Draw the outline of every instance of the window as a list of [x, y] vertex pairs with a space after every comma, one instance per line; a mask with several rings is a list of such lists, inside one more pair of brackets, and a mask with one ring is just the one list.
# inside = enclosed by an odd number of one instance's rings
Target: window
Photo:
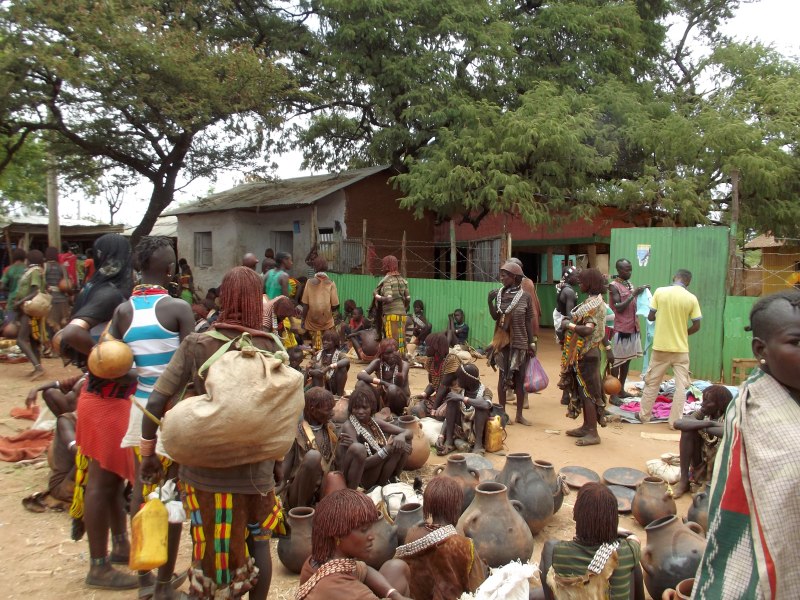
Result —
[[212, 266], [213, 262], [212, 245], [212, 232], [194, 232], [194, 266], [199, 267], [207, 267]]
[[281, 252], [285, 252], [293, 255], [293, 246], [294, 236], [292, 231], [273, 231], [273, 247], [276, 253]]

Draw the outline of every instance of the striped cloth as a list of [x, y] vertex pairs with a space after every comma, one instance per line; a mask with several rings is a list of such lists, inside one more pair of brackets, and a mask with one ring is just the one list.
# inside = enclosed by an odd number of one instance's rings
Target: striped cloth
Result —
[[[133, 309], [131, 325], [121, 338], [132, 350], [138, 375], [135, 397], [140, 404], [145, 406], [156, 381], [167, 365], [180, 344], [179, 333], [167, 330], [159, 323], [156, 313], [156, 306], [162, 299], [169, 298], [168, 293], [160, 294], [134, 295], [129, 300]], [[128, 429], [122, 441], [122, 447], [138, 447], [140, 441], [143, 412], [131, 402]]]
[[723, 598], [783, 599], [800, 598], [800, 563], [797, 559], [796, 539], [800, 528], [800, 496], [796, 488], [800, 478], [800, 462], [797, 457], [800, 450], [800, 405], [791, 397], [786, 388], [771, 376], [758, 368], [743, 386], [739, 395], [729, 406], [726, 414], [724, 435], [715, 464], [710, 501], [708, 543], [696, 575], [693, 598], [709, 600]]
[[398, 344], [398, 350], [401, 354], [405, 354], [405, 330], [407, 318], [407, 315], [385, 314], [383, 318], [384, 320], [384, 334], [386, 338], [392, 338], [396, 340]]

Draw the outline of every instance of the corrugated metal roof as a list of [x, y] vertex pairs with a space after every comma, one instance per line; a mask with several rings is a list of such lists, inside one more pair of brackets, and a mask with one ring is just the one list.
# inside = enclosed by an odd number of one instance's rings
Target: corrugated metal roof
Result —
[[[22, 216], [11, 215], [0, 217], [0, 227], [6, 227], [10, 225], [23, 226], [42, 226], [47, 227], [49, 223], [49, 218], [45, 215], [36, 215]], [[111, 226], [106, 223], [93, 221], [86, 219], [59, 218], [59, 223], [60, 227], [83, 227], [122, 228], [119, 226]]]
[[243, 184], [231, 189], [209, 196], [191, 204], [173, 209], [164, 213], [164, 215], [175, 215], [212, 212], [233, 209], [250, 209], [259, 208], [267, 210], [278, 207], [310, 205], [330, 194], [372, 175], [388, 169], [386, 165], [328, 174], [265, 182], [255, 182]]
[[[157, 237], [164, 237], [177, 238], [177, 217], [173, 216], [163, 216], [158, 218], [156, 222], [148, 236]], [[130, 237], [137, 226], [131, 226], [125, 228], [123, 235]]]
[[763, 234], [758, 236], [746, 244], [745, 245], [745, 249], [751, 249], [774, 248], [785, 246], [785, 240], [779, 238], [777, 239], [770, 235]]

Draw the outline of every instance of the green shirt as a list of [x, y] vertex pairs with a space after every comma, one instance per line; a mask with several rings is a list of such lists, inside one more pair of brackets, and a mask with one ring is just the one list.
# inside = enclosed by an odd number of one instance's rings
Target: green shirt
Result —
[[38, 266], [34, 266], [28, 268], [20, 279], [17, 288], [17, 292], [15, 297], [15, 301], [20, 300], [30, 294], [31, 288], [35, 287], [40, 291], [45, 291], [45, 282], [43, 269]]
[[408, 285], [405, 279], [398, 275], [388, 275], [380, 287], [380, 296], [387, 296], [391, 295], [392, 299], [383, 304], [383, 315], [406, 315], [406, 305], [405, 301], [409, 294]]
[[15, 263], [10, 266], [2, 276], [2, 282], [5, 289], [8, 290], [8, 298], [7, 305], [9, 309], [13, 307], [20, 279], [25, 272], [26, 268], [23, 262], [19, 264]]
[[[570, 577], [586, 574], [589, 565], [600, 546], [585, 546], [573, 541], [563, 541], [556, 545], [553, 552], [552, 567], [558, 575]], [[630, 586], [633, 568], [641, 559], [641, 547], [637, 541], [621, 539], [617, 551], [619, 562], [609, 581], [610, 585], [609, 600], [628, 600], [630, 596]]]

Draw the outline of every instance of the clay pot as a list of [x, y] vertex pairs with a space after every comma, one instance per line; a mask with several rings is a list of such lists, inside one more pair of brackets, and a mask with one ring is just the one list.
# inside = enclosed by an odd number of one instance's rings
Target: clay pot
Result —
[[312, 526], [314, 509], [307, 507], [296, 507], [289, 511], [287, 518], [291, 531], [289, 536], [280, 538], [277, 545], [277, 551], [280, 562], [292, 573], [299, 574], [303, 565], [312, 552]]
[[610, 396], [615, 396], [619, 394], [622, 390], [622, 384], [619, 379], [615, 377], [609, 373], [607, 373], [604, 378], [603, 383], [603, 389], [604, 393]]
[[534, 469], [551, 489], [553, 494], [554, 513], [558, 512], [562, 505], [564, 496], [563, 487], [555, 471], [553, 464], [547, 461], [541, 460], [533, 460]]
[[398, 545], [397, 526], [389, 524], [381, 513], [379, 518], [373, 526], [372, 531], [374, 536], [373, 545], [368, 557], [365, 561], [367, 564], [377, 570], [387, 561], [393, 558]]
[[693, 588], [694, 578], [681, 581], [676, 587], [675, 589], [669, 589], [665, 590], [662, 596], [662, 600], [690, 600]]
[[348, 399], [343, 397], [337, 399], [334, 405], [333, 411], [331, 419], [334, 423], [343, 423], [347, 420], [349, 416], [348, 407]]
[[394, 522], [397, 527], [397, 531], [398, 545], [405, 544], [406, 536], [409, 530], [418, 525], [423, 524], [424, 520], [422, 504], [416, 502], [412, 502], [401, 505]]
[[474, 500], [462, 515], [457, 524], [458, 532], [473, 540], [477, 554], [491, 567], [499, 567], [514, 560], [529, 561], [533, 549], [533, 537], [521, 514], [523, 508], [520, 502], [508, 499], [508, 489], [505, 485], [495, 482], [484, 482], [477, 486]]
[[12, 321], [7, 324], [3, 330], [2, 337], [7, 338], [16, 339], [19, 329], [17, 322]]
[[96, 376], [103, 379], [117, 379], [127, 374], [130, 370], [133, 364], [134, 359], [133, 354], [129, 346], [125, 343], [121, 341], [113, 339], [108, 339], [99, 343], [92, 348], [87, 360], [87, 365], [90, 372]]
[[465, 456], [460, 454], [453, 454], [448, 457], [446, 465], [437, 467], [434, 472], [434, 476], [438, 476], [443, 475], [448, 476], [456, 480], [462, 488], [464, 495], [461, 512], [463, 513], [470, 505], [475, 496], [475, 488], [479, 482], [480, 478], [477, 471], [468, 467]]
[[405, 463], [404, 470], [410, 471], [419, 469], [426, 463], [430, 455], [430, 446], [427, 439], [422, 430], [418, 418], [412, 415], [403, 415], [398, 418], [395, 424], [402, 428], [411, 431], [411, 443], [412, 449]]
[[529, 453], [510, 453], [502, 470], [496, 477], [495, 481], [504, 485], [508, 488], [508, 495], [510, 499], [519, 501], [523, 507], [521, 513], [533, 536], [540, 531], [552, 517], [554, 513], [554, 494], [552, 489], [538, 473]]
[[632, 513], [639, 524], [645, 527], [652, 522], [663, 517], [677, 514], [677, 507], [674, 499], [667, 494], [666, 482], [660, 477], [647, 476], [637, 488], [632, 503]]
[[321, 486], [321, 497], [327, 496], [336, 491], [344, 489], [347, 487], [344, 475], [341, 471], [329, 471], [324, 477]]
[[644, 573], [644, 583], [652, 598], [661, 598], [666, 590], [678, 586], [682, 581], [695, 575], [706, 545], [702, 529], [697, 523], [690, 522], [683, 524], [675, 515], [658, 518], [645, 527], [646, 543], [642, 556], [641, 563]]
[[687, 520], [693, 522], [698, 523], [707, 533], [708, 529], [709, 500], [709, 496], [707, 492], [700, 492], [694, 495], [692, 502], [687, 514]]

